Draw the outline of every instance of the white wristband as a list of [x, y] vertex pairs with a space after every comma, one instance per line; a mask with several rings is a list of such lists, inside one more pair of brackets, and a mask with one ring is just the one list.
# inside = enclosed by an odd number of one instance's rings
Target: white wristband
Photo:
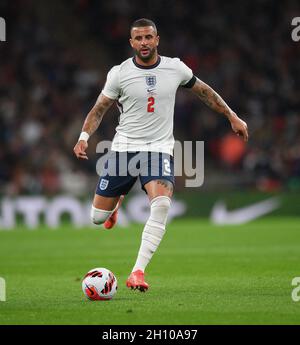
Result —
[[87, 142], [90, 136], [89, 135], [87, 132], [81, 132], [80, 136], [79, 137], [78, 141], [83, 140]]

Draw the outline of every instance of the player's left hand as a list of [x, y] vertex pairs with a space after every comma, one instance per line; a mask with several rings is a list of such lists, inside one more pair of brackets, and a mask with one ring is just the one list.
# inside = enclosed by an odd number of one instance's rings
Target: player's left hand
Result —
[[78, 141], [73, 150], [77, 158], [84, 159], [88, 159], [86, 152], [85, 152], [88, 146], [88, 143], [86, 141], [82, 140]]
[[247, 123], [239, 118], [234, 112], [229, 118], [229, 120], [231, 124], [232, 129], [238, 136], [242, 136], [244, 140], [244, 141], [248, 141], [248, 130]]

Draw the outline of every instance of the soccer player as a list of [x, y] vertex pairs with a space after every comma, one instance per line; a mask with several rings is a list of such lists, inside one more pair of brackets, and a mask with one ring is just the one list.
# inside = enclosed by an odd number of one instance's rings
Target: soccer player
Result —
[[[150, 215], [144, 227], [141, 243], [136, 262], [126, 282], [127, 287], [145, 292], [149, 286], [144, 279], [144, 271], [161, 241], [165, 232], [168, 213], [170, 209], [174, 183], [174, 167], [172, 154], [174, 142], [173, 133], [173, 120], [176, 89], [181, 86], [190, 90], [212, 109], [227, 117], [234, 132], [248, 141], [248, 133], [247, 126], [213, 89], [194, 75], [191, 69], [184, 64], [180, 59], [162, 56], [158, 55], [159, 36], [154, 22], [144, 18], [135, 21], [131, 26], [129, 42], [134, 51], [134, 57], [126, 60], [109, 71], [105, 85], [95, 104], [85, 119], [79, 139], [73, 150], [79, 159], [88, 159], [86, 152], [89, 137], [97, 130], [106, 111], [116, 102], [120, 111], [120, 118], [113, 141], [110, 155], [105, 165], [106, 170], [101, 174], [92, 205], [91, 217], [94, 224], [102, 224], [108, 229], [113, 227], [117, 219], [117, 212], [124, 196], [129, 191], [139, 176], [142, 187], [148, 196], [150, 204]], [[129, 162], [138, 156], [143, 158], [138, 159], [141, 173], [136, 177], [129, 173], [129, 163], [121, 166], [121, 162]], [[110, 174], [111, 168], [116, 168], [116, 175]], [[157, 171], [152, 173], [155, 167]]]

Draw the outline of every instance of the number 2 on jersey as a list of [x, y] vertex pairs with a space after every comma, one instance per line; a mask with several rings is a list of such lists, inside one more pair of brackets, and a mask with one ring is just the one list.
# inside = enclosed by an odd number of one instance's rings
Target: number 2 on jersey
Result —
[[152, 113], [153, 111], [154, 113], [154, 107], [155, 101], [154, 97], [149, 97], [148, 100], [148, 104], [147, 111]]

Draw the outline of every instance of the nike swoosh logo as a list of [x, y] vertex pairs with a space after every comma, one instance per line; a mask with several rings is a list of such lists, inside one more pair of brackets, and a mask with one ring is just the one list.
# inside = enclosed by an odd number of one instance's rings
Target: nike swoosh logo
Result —
[[278, 198], [272, 198], [256, 203], [251, 205], [230, 211], [227, 210], [226, 205], [223, 201], [219, 201], [214, 205], [210, 215], [210, 219], [212, 223], [219, 225], [230, 225], [243, 224], [258, 218], [271, 212], [280, 207], [281, 203]]

